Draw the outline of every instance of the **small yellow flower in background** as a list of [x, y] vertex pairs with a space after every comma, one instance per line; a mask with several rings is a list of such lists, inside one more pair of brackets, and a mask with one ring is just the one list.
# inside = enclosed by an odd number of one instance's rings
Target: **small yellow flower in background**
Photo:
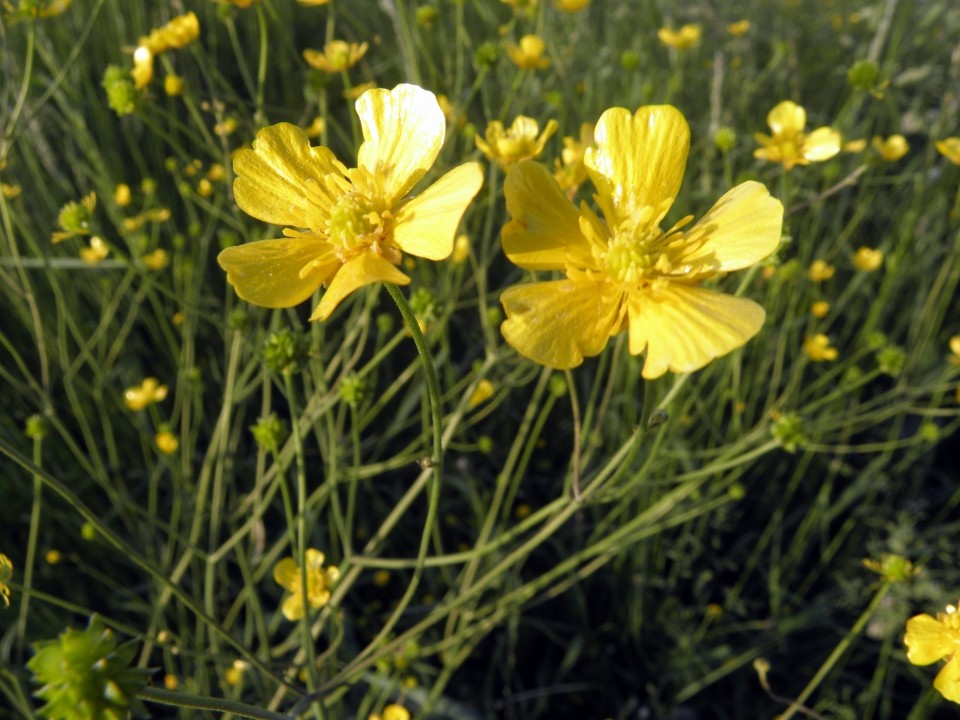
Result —
[[223, 250], [217, 259], [240, 298], [267, 308], [291, 307], [308, 299], [322, 285], [328, 287], [309, 319], [326, 320], [346, 296], [366, 285], [382, 281], [399, 285], [409, 284], [410, 278], [398, 269], [404, 253], [430, 260], [443, 260], [451, 254], [459, 221], [484, 181], [479, 162], [466, 163], [451, 170], [414, 198], [407, 197], [435, 161], [445, 137], [445, 120], [433, 93], [413, 85], [400, 85], [392, 90], [371, 89], [356, 102], [364, 139], [358, 153], [358, 168], [346, 169], [327, 147], [311, 147], [303, 129], [284, 123], [261, 129], [251, 149], [238, 150], [234, 158], [236, 202], [245, 212], [267, 223], [287, 226], [282, 239], [253, 242]]
[[874, 136], [871, 141], [871, 145], [884, 161], [889, 162], [894, 162], [902, 158], [909, 150], [909, 145], [903, 135], [895, 134], [885, 139], [879, 136]]
[[244, 675], [249, 666], [249, 664], [245, 661], [239, 659], [234, 661], [230, 668], [227, 669], [224, 674], [224, 680], [228, 686], [239, 686], [243, 680]]
[[[326, 557], [318, 550], [310, 548], [306, 550], [306, 566], [307, 604], [314, 609], [321, 608], [329, 601], [331, 594], [330, 589], [339, 577], [339, 570], [336, 566], [322, 567]], [[287, 557], [278, 562], [274, 569], [273, 576], [276, 582], [291, 594], [282, 602], [281, 612], [287, 620], [295, 621], [303, 617], [305, 610], [300, 568], [292, 557]]]
[[137, 47], [134, 52], [134, 67], [132, 74], [137, 88], [142, 88], [149, 84], [153, 77], [153, 67], [155, 57], [169, 50], [183, 48], [198, 38], [200, 31], [199, 22], [195, 13], [191, 12], [174, 18], [164, 26], [151, 31], [149, 35], [140, 38]]
[[816, 259], [810, 266], [807, 271], [807, 276], [811, 281], [819, 283], [828, 280], [833, 277], [835, 271], [835, 267], [820, 259]]
[[169, 263], [169, 257], [167, 252], [163, 248], [158, 248], [152, 252], [142, 257], [144, 265], [149, 269], [156, 271], [164, 269]]
[[176, 690], [179, 685], [179, 680], [177, 676], [168, 672], [164, 677], [163, 682], [165, 688], [171, 691]]
[[538, 0], [501, 0], [502, 3], [508, 5], [516, 12], [527, 15], [532, 17], [536, 13], [538, 2]]
[[329, 0], [297, 0], [301, 5], [308, 6], [319, 6], [327, 4], [331, 1]]
[[350, 43], [340, 40], [333, 40], [324, 46], [323, 52], [309, 49], [303, 51], [303, 56], [307, 63], [313, 67], [329, 74], [337, 74], [352, 68], [366, 53], [369, 47], [367, 42], [359, 43]]
[[721, 273], [749, 267], [772, 253], [780, 242], [783, 207], [760, 183], [748, 181], [727, 192], [700, 221], [685, 231], [680, 230], [694, 219], [687, 216], [665, 232], [659, 227], [679, 192], [690, 147], [689, 127], [683, 115], [673, 106], [649, 106], [631, 113], [623, 107], [606, 110], [596, 125], [596, 147], [586, 150], [585, 163], [604, 217], [571, 202], [547, 169], [535, 162], [520, 162], [507, 175], [504, 189], [510, 220], [502, 230], [502, 244], [507, 258], [524, 269], [539, 271], [562, 270], [566, 278], [511, 287], [500, 296], [507, 318], [500, 328], [505, 338], [521, 355], [553, 369], [578, 367], [584, 358], [600, 354], [612, 336], [627, 330], [631, 355], [646, 354], [642, 376], [651, 380], [668, 372], [690, 372], [743, 345], [761, 329], [766, 313], [756, 302], [701, 288], [703, 282]]
[[392, 576], [389, 571], [384, 569], [381, 569], [376, 572], [373, 577], [373, 584], [377, 587], [384, 587], [388, 585]]
[[3, 602], [5, 607], [9, 607], [10, 604], [9, 599], [11, 591], [7, 583], [11, 580], [13, 573], [13, 565], [11, 560], [4, 554], [0, 552], [0, 598]]
[[18, 184], [14, 184], [0, 183], [0, 194], [2, 194], [5, 199], [13, 199], [21, 194], [21, 186]]
[[342, 94], [343, 97], [348, 100], [356, 100], [367, 91], [377, 88], [377, 83], [374, 81], [368, 81], [344, 90]]
[[879, 560], [868, 558], [863, 559], [863, 565], [867, 568], [881, 576], [886, 582], [906, 582], [919, 573], [921, 569], [904, 557], [893, 553], [884, 553]]
[[320, 115], [314, 117], [309, 126], [304, 130], [308, 138], [318, 138], [322, 136], [326, 127], [326, 120]]
[[185, 87], [185, 82], [181, 76], [174, 74], [167, 74], [164, 79], [164, 91], [166, 95], [173, 97], [182, 95]]
[[25, 20], [36, 19], [44, 19], [58, 16], [71, 7], [73, 0], [21, 0], [16, 8], [6, 1], [2, 3], [5, 10], [9, 13], [4, 19], [12, 25]]
[[852, 262], [856, 269], [867, 272], [875, 271], [883, 264], [884, 254], [882, 250], [861, 246], [857, 250], [853, 256]]
[[50, 565], [56, 565], [60, 562], [61, 558], [61, 553], [55, 549], [50, 549], [45, 555], [45, 561]]
[[125, 183], [120, 183], [116, 185], [114, 193], [114, 200], [119, 207], [125, 207], [130, 204], [132, 195], [130, 187]]
[[947, 361], [953, 365], [960, 366], [960, 335], [950, 337], [949, 346], [951, 354], [947, 356]]
[[591, 0], [555, 0], [555, 5], [559, 10], [570, 13], [576, 13], [586, 8], [590, 4]]
[[93, 212], [96, 206], [96, 192], [91, 192], [78, 203], [74, 202], [67, 203], [60, 211], [58, 217], [58, 224], [61, 230], [52, 232], [51, 241], [56, 244], [72, 237], [88, 235], [91, 231], [89, 227]]
[[158, 380], [153, 377], [146, 377], [139, 386], [133, 386], [125, 390], [124, 395], [124, 402], [127, 408], [134, 411], [139, 411], [145, 409], [148, 405], [163, 401], [166, 397], [168, 393], [168, 387], [165, 385], [160, 385]]
[[175, 453], [179, 446], [179, 441], [173, 433], [167, 430], [155, 434], [155, 444], [160, 452], [167, 455]]
[[551, 118], [543, 132], [539, 134], [539, 126], [536, 120], [525, 116], [517, 116], [509, 129], [505, 129], [501, 121], [495, 120], [488, 125], [485, 132], [485, 140], [475, 136], [476, 147], [488, 158], [495, 161], [502, 168], [507, 168], [520, 161], [537, 157], [541, 154], [546, 142], [557, 131], [558, 123]]
[[208, 178], [201, 178], [197, 184], [196, 191], [199, 196], [206, 198], [213, 194], [214, 187]]
[[494, 393], [495, 388], [492, 382], [487, 379], [483, 379], [478, 384], [468, 401], [468, 407], [473, 408], [487, 401]]
[[214, 163], [210, 165], [206, 174], [207, 179], [213, 182], [218, 182], [224, 179], [226, 175], [226, 168], [220, 163]]
[[81, 258], [83, 262], [93, 265], [97, 264], [108, 256], [110, 251], [106, 243], [98, 236], [92, 236], [89, 242], [89, 246], [81, 248], [79, 252]]
[[519, 46], [508, 42], [505, 49], [509, 58], [519, 69], [543, 69], [549, 67], [551, 61], [543, 55], [545, 48], [545, 41], [537, 35], [524, 35], [519, 42]]
[[220, 137], [226, 137], [233, 133], [238, 128], [238, 122], [236, 118], [231, 116], [228, 116], [222, 121], [215, 124], [213, 128], [213, 133]]
[[838, 355], [838, 350], [834, 347], [830, 347], [830, 342], [828, 336], [818, 333], [813, 335], [809, 335], [804, 339], [803, 350], [812, 362], [832, 361], [836, 359]]
[[861, 152], [866, 148], [868, 142], [864, 139], [855, 139], [844, 142], [842, 149], [843, 152], [853, 154]]
[[404, 706], [396, 704], [388, 704], [384, 709], [382, 715], [378, 714], [372, 714], [368, 716], [368, 720], [410, 720], [411, 714]]
[[164, 222], [170, 218], [170, 211], [166, 208], [156, 208], [123, 220], [122, 225], [123, 230], [127, 232], [132, 232], [139, 229], [148, 222]]
[[751, 24], [749, 20], [745, 19], [727, 25], [727, 30], [729, 34], [735, 37], [740, 37], [746, 34], [750, 30]]
[[185, 321], [185, 315], [183, 311], [178, 311], [171, 316], [171, 323], [176, 327], [180, 327]]
[[953, 164], [960, 165], [960, 137], [950, 137], [935, 142], [935, 146], [938, 151]]
[[454, 264], [461, 264], [469, 258], [471, 251], [471, 242], [469, 237], [465, 234], [460, 234], [455, 240], [453, 251], [451, 255], [451, 259]]
[[665, 45], [677, 50], [683, 50], [690, 49], [699, 45], [702, 33], [702, 27], [698, 24], [685, 24], [677, 31], [667, 28], [662, 28], [658, 30], [657, 35], [658, 39]]
[[817, 318], [823, 318], [829, 313], [830, 305], [828, 301], [817, 301], [812, 304], [810, 311], [813, 316]]
[[134, 82], [134, 86], [139, 89], [146, 87], [152, 81], [154, 74], [154, 54], [146, 46], [140, 46], [135, 49], [133, 56], [133, 62], [134, 66], [131, 72]]
[[591, 123], [583, 123], [580, 128], [579, 138], [563, 137], [563, 148], [560, 159], [555, 162], [555, 169], [554, 176], [563, 190], [571, 197], [582, 183], [587, 180], [587, 171], [584, 159], [587, 147], [595, 147], [594, 136], [595, 126]]
[[948, 605], [945, 612], [937, 614], [936, 618], [923, 614], [910, 618], [906, 624], [906, 631], [903, 640], [907, 650], [907, 658], [910, 663], [917, 665], [928, 665], [943, 659], [947, 661], [934, 680], [934, 686], [946, 699], [960, 704], [960, 614], [955, 606]]
[[783, 164], [785, 170], [791, 170], [794, 166], [825, 161], [836, 155], [840, 151], [841, 136], [839, 132], [829, 127], [821, 127], [808, 134], [803, 133], [806, 123], [806, 113], [804, 108], [791, 101], [787, 100], [776, 105], [767, 116], [767, 122], [772, 131], [772, 137], [759, 132], [754, 135], [756, 141], [764, 147], [754, 150], [754, 157]]
[[215, 2], [222, 3], [235, 6], [241, 9], [245, 9], [250, 7], [254, 4], [258, 3], [261, 0], [212, 0]]

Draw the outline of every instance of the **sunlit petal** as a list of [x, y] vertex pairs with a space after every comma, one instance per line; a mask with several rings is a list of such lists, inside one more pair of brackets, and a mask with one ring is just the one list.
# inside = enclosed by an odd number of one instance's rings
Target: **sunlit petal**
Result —
[[669, 371], [677, 373], [690, 372], [701, 368], [711, 361], [743, 345], [761, 329], [765, 316], [765, 310], [751, 300], [738, 298], [680, 283], [665, 283], [661, 286], [631, 293], [628, 301], [630, 353], [637, 355], [646, 352], [645, 362], [642, 374], [645, 379], [654, 379]]
[[776, 250], [781, 238], [783, 207], [781, 202], [771, 196], [765, 186], [752, 180], [739, 185], [726, 193], [716, 202], [709, 212], [683, 236], [690, 250], [683, 255], [683, 262], [693, 264], [711, 260], [716, 263], [715, 269], [722, 271], [736, 270], [750, 266], [766, 257]]
[[767, 123], [775, 135], [780, 135], [786, 133], [801, 133], [806, 125], [806, 116], [805, 109], [792, 101], [788, 100], [779, 103], [770, 111], [767, 117]]
[[251, 149], [241, 149], [236, 152], [233, 163], [237, 178], [234, 183], [234, 192], [237, 203], [245, 212], [265, 222], [302, 228], [307, 226], [307, 184], [317, 182], [330, 173], [343, 171], [330, 150], [324, 147], [310, 147], [309, 140], [303, 130], [288, 122], [260, 129]]
[[911, 618], [907, 621], [904, 643], [907, 648], [907, 657], [910, 663], [917, 665], [928, 665], [943, 658], [957, 650], [957, 638], [953, 638], [945, 629], [944, 624], [928, 614], [922, 614]]
[[294, 592], [284, 599], [281, 607], [281, 611], [285, 618], [290, 621], [296, 621], [303, 617], [305, 611], [303, 597], [301, 592]]
[[300, 582], [300, 572], [294, 560], [290, 557], [286, 557], [279, 561], [274, 567], [273, 572], [273, 576], [278, 585], [289, 591], [294, 591]]
[[606, 218], [609, 223], [616, 224], [625, 218], [633, 216], [644, 206], [658, 207], [665, 203], [672, 203], [680, 188], [690, 144], [689, 128], [683, 115], [673, 106], [643, 106], [632, 115], [624, 108], [612, 108], [602, 113], [595, 130], [596, 148], [588, 148], [585, 155], [585, 163], [591, 178], [603, 198], [609, 201], [616, 216]]
[[960, 649], [948, 661], [936, 676], [933, 685], [946, 699], [956, 703], [960, 703]]
[[408, 194], [433, 164], [443, 142], [445, 130], [445, 118], [433, 93], [413, 85], [401, 84], [391, 90], [373, 89], [364, 93], [356, 102], [356, 109], [360, 119], [364, 140], [358, 155], [359, 167], [367, 169], [383, 183], [381, 191], [391, 198], [398, 201]]
[[803, 159], [814, 162], [821, 162], [829, 159], [839, 153], [841, 145], [841, 134], [829, 127], [821, 127], [805, 137], [803, 145]]
[[309, 298], [340, 264], [328, 246], [315, 236], [300, 236], [292, 238], [258, 241], [225, 249], [218, 255], [218, 262], [227, 273], [228, 282], [234, 287], [239, 297], [256, 305], [273, 308], [292, 307]]
[[580, 365], [585, 357], [595, 356], [602, 351], [619, 324], [622, 293], [600, 283], [561, 280], [551, 282], [535, 283], [508, 288], [500, 297], [508, 319], [500, 326], [503, 336], [520, 354], [543, 365], [558, 369], [566, 369]]
[[418, 196], [403, 205], [396, 217], [393, 240], [405, 253], [432, 260], [440, 260], [449, 256], [452, 251], [458, 225], [467, 207], [483, 183], [483, 173], [479, 163], [473, 162], [460, 165], [447, 173]]
[[363, 286], [380, 281], [401, 285], [410, 283], [410, 279], [386, 259], [374, 253], [364, 252], [343, 265], [334, 277], [310, 318], [311, 321], [327, 319], [341, 302], [350, 294]]

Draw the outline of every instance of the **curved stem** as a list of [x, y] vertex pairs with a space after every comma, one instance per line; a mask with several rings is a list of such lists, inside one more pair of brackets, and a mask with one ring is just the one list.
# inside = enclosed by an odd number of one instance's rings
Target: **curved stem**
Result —
[[231, 714], [256, 720], [290, 720], [290, 716], [231, 700], [186, 694], [153, 687], [145, 687], [137, 694], [140, 699], [150, 702], [184, 708], [193, 708]]

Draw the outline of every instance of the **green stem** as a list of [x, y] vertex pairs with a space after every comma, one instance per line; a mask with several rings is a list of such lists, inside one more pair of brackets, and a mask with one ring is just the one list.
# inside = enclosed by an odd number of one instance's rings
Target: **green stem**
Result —
[[[18, 620], [17, 645], [17, 655], [22, 658], [23, 646], [26, 635], [26, 624], [31, 593], [33, 574], [42, 504], [42, 480], [37, 474], [33, 476], [33, 499], [30, 522], [26, 557], [24, 565], [24, 577], [23, 590]], [[42, 454], [42, 438], [39, 433], [34, 439], [33, 461], [37, 466], [41, 466]]]
[[191, 708], [207, 710], [224, 713], [231, 713], [238, 716], [258, 720], [291, 720], [290, 716], [231, 700], [186, 694], [153, 687], [145, 687], [139, 693], [139, 698], [145, 701], [184, 708]]
[[263, 114], [264, 96], [268, 58], [268, 36], [266, 20], [262, 5], [256, 5], [258, 23], [260, 44], [260, 49], [257, 82], [256, 109], [254, 119], [258, 126], [266, 124], [266, 120]]

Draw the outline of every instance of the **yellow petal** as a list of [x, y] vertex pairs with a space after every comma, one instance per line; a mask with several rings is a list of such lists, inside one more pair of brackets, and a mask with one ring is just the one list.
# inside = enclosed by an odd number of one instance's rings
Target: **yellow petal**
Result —
[[394, 241], [403, 251], [416, 256], [432, 260], [442, 260], [452, 253], [457, 228], [464, 213], [483, 183], [483, 173], [479, 163], [471, 162], [459, 166], [448, 172], [417, 197], [404, 204], [397, 214], [393, 237]]
[[960, 650], [947, 662], [937, 675], [934, 681], [934, 686], [946, 699], [956, 703], [960, 703]]
[[791, 101], [786, 100], [775, 106], [767, 116], [767, 123], [775, 135], [786, 133], [801, 133], [806, 125], [806, 114], [804, 108]]
[[632, 117], [625, 108], [610, 108], [602, 114], [595, 129], [596, 148], [588, 148], [585, 155], [585, 163], [592, 180], [601, 195], [604, 213], [609, 224], [618, 224], [621, 220], [636, 215], [643, 206], [658, 207], [665, 203], [664, 213], [678, 193], [684, 172], [690, 144], [689, 128], [683, 115], [673, 106], [641, 106]]
[[917, 665], [928, 665], [954, 652], [957, 648], [956, 639], [950, 636], [947, 629], [943, 624], [928, 614], [922, 614], [911, 618], [907, 621], [904, 642], [907, 648], [907, 657], [910, 663]]
[[507, 175], [504, 185], [506, 205], [512, 219], [502, 229], [502, 241], [504, 252], [512, 262], [523, 268], [534, 270], [562, 269], [569, 260], [578, 259], [577, 266], [590, 263], [590, 248], [580, 229], [578, 210], [566, 197], [553, 175], [541, 164], [531, 161], [522, 161], [513, 167]]
[[326, 320], [347, 296], [361, 287], [380, 281], [401, 285], [410, 283], [410, 279], [383, 257], [373, 252], [363, 252], [343, 265], [335, 275], [310, 318], [311, 321]]
[[303, 617], [304, 611], [304, 604], [302, 594], [298, 592], [295, 592], [285, 598], [281, 607], [281, 611], [285, 618], [290, 621], [296, 621]]
[[647, 379], [654, 379], [669, 371], [678, 373], [689, 372], [702, 368], [712, 360], [741, 346], [757, 333], [763, 324], [765, 313], [762, 307], [750, 300], [738, 298], [680, 283], [670, 283], [659, 287], [631, 293], [628, 301], [630, 353], [637, 355], [647, 351], [642, 376]]
[[300, 575], [298, 567], [292, 557], [286, 557], [279, 561], [274, 567], [273, 576], [278, 585], [289, 591], [295, 591], [300, 582]]
[[690, 250], [684, 254], [681, 262], [694, 264], [712, 260], [719, 264], [715, 268], [721, 271], [732, 271], [750, 266], [774, 252], [781, 239], [783, 209], [782, 203], [771, 196], [765, 186], [757, 182], [749, 181], [739, 185], [726, 193], [716, 202], [709, 212], [683, 236]]
[[803, 141], [803, 156], [807, 161], [819, 162], [827, 160], [839, 153], [841, 145], [841, 136], [839, 132], [829, 127], [823, 127], [811, 132]]
[[292, 307], [308, 299], [337, 268], [340, 264], [329, 245], [313, 236], [300, 236], [291, 238], [258, 241], [225, 249], [218, 255], [218, 262], [227, 273], [228, 282], [234, 287], [239, 297], [256, 305], [273, 308]]
[[579, 366], [585, 357], [595, 356], [603, 350], [609, 338], [618, 328], [623, 295], [615, 290], [599, 283], [562, 280], [509, 287], [500, 297], [508, 319], [501, 325], [501, 332], [508, 343], [522, 355], [540, 364], [557, 369], [565, 369]]
[[366, 92], [356, 101], [356, 109], [360, 119], [364, 140], [358, 155], [358, 164], [372, 173], [382, 184], [380, 190], [391, 200], [399, 200], [409, 193], [432, 165], [442, 145], [445, 131], [445, 119], [434, 94], [415, 85], [401, 84], [391, 90], [377, 88]]
[[260, 129], [251, 149], [240, 149], [235, 155], [233, 165], [237, 178], [234, 184], [236, 202], [245, 212], [265, 222], [302, 228], [307, 227], [307, 184], [317, 182], [330, 173], [343, 171], [343, 167], [328, 149], [323, 147], [310, 147], [309, 140], [303, 130], [287, 122]]

